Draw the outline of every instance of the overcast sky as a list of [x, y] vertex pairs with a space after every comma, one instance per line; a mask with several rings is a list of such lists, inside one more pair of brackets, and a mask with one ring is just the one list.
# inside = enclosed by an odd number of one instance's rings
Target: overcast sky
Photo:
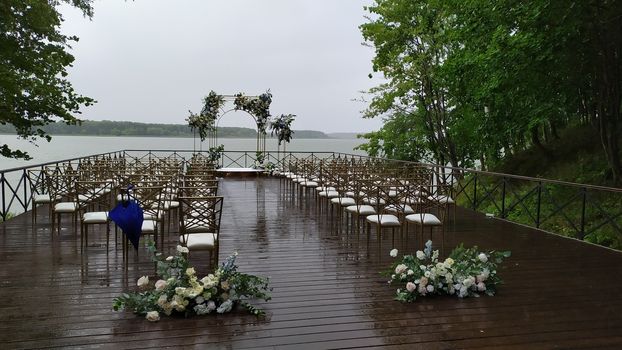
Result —
[[[332, 132], [359, 132], [379, 129], [381, 120], [363, 120], [360, 112], [366, 105], [351, 100], [361, 97], [360, 91], [378, 84], [379, 78], [369, 79], [373, 49], [361, 45], [363, 39], [358, 26], [365, 21], [363, 7], [369, 0], [100, 0], [94, 3], [95, 14], [92, 20], [85, 19], [78, 10], [65, 6], [62, 10], [64, 17], [63, 32], [79, 36], [81, 41], [74, 44], [72, 52], [76, 59], [69, 77], [78, 92], [96, 99], [99, 103], [84, 110], [83, 119], [102, 120], [127, 120], [144, 122], [184, 124], [189, 109], [198, 112], [201, 107], [201, 100], [211, 89], [220, 94], [244, 93], [255, 96], [269, 88], [273, 94], [272, 114], [292, 113], [299, 115], [293, 126], [297, 129], [311, 129]], [[240, 112], [225, 116], [220, 125], [254, 127], [251, 119]]]

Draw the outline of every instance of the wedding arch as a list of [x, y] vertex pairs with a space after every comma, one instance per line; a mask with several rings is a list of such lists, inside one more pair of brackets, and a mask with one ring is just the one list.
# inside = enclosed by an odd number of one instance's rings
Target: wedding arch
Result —
[[270, 106], [272, 102], [272, 95], [269, 90], [264, 93], [257, 96], [248, 96], [241, 93], [233, 95], [220, 95], [212, 90], [203, 100], [203, 106], [200, 113], [196, 114], [190, 111], [190, 116], [186, 119], [190, 128], [194, 131], [195, 143], [194, 149], [196, 152], [196, 135], [198, 134], [201, 141], [200, 148], [202, 152], [202, 142], [207, 139], [211, 151], [216, 150], [220, 147], [218, 144], [218, 124], [221, 118], [233, 111], [241, 111], [245, 112], [253, 118], [257, 129], [256, 144], [256, 151], [258, 163], [263, 164], [263, 159], [266, 149], [266, 128], [269, 126], [272, 130], [272, 134], [277, 136], [279, 149], [283, 141], [290, 142], [293, 132], [290, 128], [291, 123], [296, 116], [292, 114], [282, 115], [271, 120]]
[[201, 142], [208, 140], [208, 144], [210, 148], [218, 146], [218, 132], [217, 128], [219, 120], [229, 113], [235, 111], [241, 111], [245, 112], [252, 117], [256, 125], [257, 130], [256, 149], [257, 152], [265, 152], [266, 125], [267, 127], [270, 117], [270, 105], [272, 101], [272, 94], [268, 91], [258, 96], [247, 96], [242, 93], [231, 95], [220, 95], [212, 90], [203, 100], [203, 106], [200, 114], [195, 114], [191, 112], [187, 120], [192, 130], [196, 133], [198, 132]]

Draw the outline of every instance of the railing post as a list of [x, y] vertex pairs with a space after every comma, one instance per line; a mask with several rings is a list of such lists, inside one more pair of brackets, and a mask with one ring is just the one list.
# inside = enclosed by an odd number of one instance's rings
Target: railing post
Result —
[[5, 176], [4, 172], [3, 172], [0, 177], [0, 184], [2, 191], [2, 212], [0, 216], [2, 217], [2, 221], [6, 221], [7, 215], [6, 203], [5, 182]]
[[478, 174], [476, 173], [474, 173], [474, 183], [473, 198], [472, 209], [475, 210], [477, 209], [477, 184]]
[[23, 169], [23, 175], [22, 173], [23, 178], [24, 188], [23, 192], [24, 196], [23, 207], [25, 212], [27, 211], [28, 205], [28, 200], [27, 187], [30, 187], [30, 184], [28, 180], [26, 169]]
[[506, 186], [507, 180], [506, 182], [506, 177], [503, 177], [502, 180], [503, 182], [502, 191], [501, 218], [504, 218], [505, 220], [506, 214], [505, 209], [506, 191]]
[[536, 223], [536, 228], [539, 228], [540, 226], [541, 206], [541, 197], [542, 187], [542, 183], [540, 180], [538, 183], [537, 200], [537, 204]]
[[582, 189], [582, 203], [581, 218], [581, 222], [579, 236], [576, 238], [583, 240], [585, 235], [585, 221], [587, 193], [587, 190], [584, 186]]
[[244, 167], [248, 167], [247, 164], [247, 156], [248, 158], [247, 152], [245, 152], [244, 163]]

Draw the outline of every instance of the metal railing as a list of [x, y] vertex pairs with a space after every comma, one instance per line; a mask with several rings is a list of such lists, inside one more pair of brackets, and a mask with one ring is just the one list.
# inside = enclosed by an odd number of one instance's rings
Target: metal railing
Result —
[[[544, 230], [615, 247], [622, 248], [622, 189], [498, 173], [430, 164], [392, 160], [338, 152], [282, 152], [268, 151], [263, 154], [265, 164], [271, 163], [278, 167], [299, 159], [320, 159], [337, 157], [359, 160], [372, 160], [430, 168], [438, 175], [436, 180], [451, 184], [451, 196], [459, 206], [486, 213], [490, 213], [497, 217]], [[42, 169], [46, 166], [68, 163], [75, 164], [101, 156], [115, 156], [144, 161], [173, 156], [178, 156], [188, 159], [196, 150], [123, 150], [82, 157], [66, 159], [29, 166], [0, 170], [0, 187], [2, 198], [0, 210], [0, 218], [6, 220], [10, 213], [17, 214], [28, 210], [31, 205], [31, 187], [37, 184], [28, 175], [28, 170]], [[248, 168], [259, 165], [254, 151], [223, 151], [218, 162], [221, 167], [235, 167]]]

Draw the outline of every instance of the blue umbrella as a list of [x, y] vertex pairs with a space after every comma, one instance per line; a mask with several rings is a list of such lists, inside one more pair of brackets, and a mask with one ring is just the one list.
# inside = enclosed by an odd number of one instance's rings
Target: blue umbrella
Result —
[[121, 228], [123, 232], [137, 250], [142, 229], [143, 219], [143, 210], [137, 202], [133, 200], [121, 200], [109, 213], [110, 219], [115, 222], [116, 225]]

